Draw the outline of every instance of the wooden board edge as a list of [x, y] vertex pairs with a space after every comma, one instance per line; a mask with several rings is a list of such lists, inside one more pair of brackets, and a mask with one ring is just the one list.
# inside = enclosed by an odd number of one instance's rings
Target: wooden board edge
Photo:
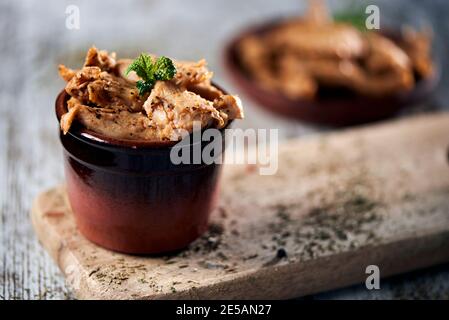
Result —
[[[370, 246], [362, 247], [357, 251], [341, 253], [338, 258], [329, 256], [303, 262], [296, 262], [247, 272], [224, 282], [189, 290], [160, 295], [156, 294], [142, 295], [134, 298], [141, 299], [284, 299], [293, 298], [362, 283], [366, 277], [364, 263], [372, 260], [371, 264], [379, 266], [382, 278], [431, 266], [449, 261], [449, 250], [445, 250], [449, 245], [449, 230], [444, 230], [437, 233], [427, 232], [412, 240], [408, 238], [374, 247]], [[44, 194], [40, 194], [35, 200], [31, 212], [32, 223], [40, 242], [53, 258], [66, 278], [69, 286], [73, 291], [76, 297], [80, 299], [129, 299], [131, 293], [109, 292], [106, 286], [102, 286], [91, 279], [53, 227], [45, 223], [45, 218], [39, 210], [39, 204]], [[398, 252], [404, 252], [400, 262], [393, 263], [390, 252]], [[324, 266], [337, 271], [334, 275], [321, 272]], [[57, 187], [46, 192], [57, 192]], [[270, 292], [265, 291], [269, 288]], [[331, 285], [322, 285], [327, 283]]]
[[45, 218], [40, 209], [40, 203], [46, 194], [53, 192], [58, 192], [59, 187], [54, 187], [38, 195], [33, 202], [32, 207], [30, 211], [30, 215], [33, 228], [37, 236], [39, 242], [51, 257], [58, 267], [63, 275], [67, 285], [72, 291], [77, 299], [96, 299], [95, 295], [84, 295], [83, 292], [88, 292], [90, 291], [85, 272], [76, 258], [68, 249], [64, 242], [53, 227], [45, 222]]

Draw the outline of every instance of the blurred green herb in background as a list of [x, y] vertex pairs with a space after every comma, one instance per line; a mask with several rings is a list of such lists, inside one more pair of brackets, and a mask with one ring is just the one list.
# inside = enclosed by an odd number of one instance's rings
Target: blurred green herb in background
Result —
[[365, 25], [366, 17], [364, 13], [363, 13], [362, 9], [358, 10], [347, 11], [336, 13], [333, 16], [334, 21], [338, 22], [347, 23], [352, 25], [361, 31], [367, 31], [366, 24]]

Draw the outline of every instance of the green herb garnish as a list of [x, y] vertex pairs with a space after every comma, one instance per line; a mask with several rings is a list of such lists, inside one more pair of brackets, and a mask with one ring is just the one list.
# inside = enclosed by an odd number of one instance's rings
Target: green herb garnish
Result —
[[333, 21], [338, 22], [346, 23], [350, 24], [362, 32], [367, 31], [366, 24], [366, 19], [367, 17], [365, 13], [365, 8], [367, 4], [366, 1], [354, 0], [350, 0], [344, 8], [342, 8], [337, 12], [333, 14]]
[[361, 31], [366, 31], [366, 27], [365, 23], [366, 19], [365, 15], [356, 11], [352, 11], [348, 12], [342, 12], [334, 14], [333, 17], [334, 21], [339, 22], [347, 23], [353, 25], [353, 26]]
[[153, 61], [153, 58], [149, 55], [143, 53], [131, 63], [124, 74], [128, 75], [131, 71], [135, 71], [136, 73], [142, 80], [137, 81], [136, 86], [139, 91], [139, 95], [143, 95], [147, 92], [151, 91], [154, 86], [155, 82], [159, 80], [163, 81], [170, 80], [174, 77], [176, 73], [176, 69], [172, 60], [164, 56], [162, 56]]

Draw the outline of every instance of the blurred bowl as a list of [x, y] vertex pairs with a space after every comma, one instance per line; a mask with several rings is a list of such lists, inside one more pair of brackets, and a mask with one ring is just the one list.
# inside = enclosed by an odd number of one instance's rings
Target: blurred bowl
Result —
[[360, 124], [384, 119], [394, 115], [404, 108], [426, 100], [434, 90], [440, 78], [438, 64], [435, 68], [436, 74], [430, 79], [421, 79], [417, 81], [413, 90], [383, 97], [372, 97], [359, 95], [348, 90], [334, 89], [321, 90], [314, 100], [296, 99], [289, 98], [282, 93], [265, 89], [261, 86], [247, 74], [240, 63], [237, 48], [239, 41], [249, 35], [260, 35], [271, 30], [288, 20], [282, 19], [277, 19], [266, 23], [251, 27], [234, 38], [226, 45], [224, 53], [224, 65], [229, 75], [242, 92], [256, 102], [260, 106], [277, 114], [316, 124], [336, 126], [344, 126]]

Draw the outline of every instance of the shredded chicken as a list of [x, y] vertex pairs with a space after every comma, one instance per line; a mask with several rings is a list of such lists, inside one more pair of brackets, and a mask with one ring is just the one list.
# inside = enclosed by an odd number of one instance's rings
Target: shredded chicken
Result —
[[114, 52], [109, 55], [107, 51], [103, 50], [99, 50], [93, 47], [88, 50], [85, 61], [84, 67], [94, 67], [92, 66], [98, 67], [103, 71], [109, 71], [113, 70], [116, 66], [116, 53]]
[[406, 53], [407, 53], [411, 60], [415, 69], [420, 76], [424, 78], [428, 78], [433, 76], [435, 71], [431, 56], [432, 54], [432, 32], [429, 30], [417, 31], [409, 27], [404, 27], [403, 34], [404, 42], [402, 43], [402, 47]]
[[67, 66], [61, 65], [59, 65], [58, 68], [59, 73], [62, 78], [67, 82], [68, 82], [76, 75], [76, 71], [66, 67]]
[[315, 0], [310, 2], [307, 12], [304, 18], [304, 22], [311, 24], [324, 25], [322, 24], [332, 23], [332, 20], [330, 16], [329, 10], [326, 5], [325, 0]]
[[109, 137], [119, 139], [160, 140], [156, 130], [149, 130], [152, 126], [152, 121], [141, 112], [134, 113], [126, 111], [117, 111], [109, 109], [89, 107], [81, 104], [75, 104], [61, 119], [61, 126], [64, 133], [67, 133], [72, 124], [75, 119], [82, 125], [96, 132]]
[[325, 24], [321, 25], [301, 23], [285, 24], [266, 36], [266, 41], [268, 46], [277, 47], [297, 53], [300, 57], [315, 57], [320, 56], [345, 59], [359, 57], [363, 54], [365, 47], [364, 39], [359, 31], [351, 26], [344, 24]]
[[137, 112], [141, 110], [144, 102], [144, 98], [140, 97], [135, 85], [122, 78], [101, 70], [99, 67], [89, 67], [83, 68], [74, 75], [66, 86], [66, 90], [71, 96], [76, 98], [85, 104], [93, 104], [99, 107], [112, 109], [127, 110], [131, 112]]
[[206, 61], [203, 59], [197, 62], [179, 61], [175, 61], [175, 65], [177, 70], [175, 77], [172, 81], [174, 81], [176, 85], [184, 87], [189, 87], [187, 86], [203, 83], [209, 83], [213, 75], [213, 73], [207, 69], [206, 65]]
[[279, 91], [293, 99], [314, 99], [321, 87], [326, 88], [344, 87], [358, 94], [373, 96], [383, 96], [410, 91], [418, 80], [416, 76], [426, 79], [434, 75], [434, 68], [431, 56], [431, 38], [428, 32], [418, 32], [410, 28], [404, 28], [402, 38], [390, 38], [378, 32], [370, 31], [361, 32], [353, 25], [333, 20], [322, 0], [310, 0], [309, 9], [305, 16], [289, 20], [270, 30], [256, 34], [249, 34], [240, 40], [237, 51], [242, 68], [263, 88], [274, 91]]
[[244, 117], [241, 103], [238, 97], [225, 94], [211, 83], [212, 73], [207, 69], [205, 60], [194, 62], [173, 61], [177, 72], [172, 80], [166, 81], [157, 81], [150, 93], [140, 96], [135, 84], [140, 78], [133, 72], [126, 76], [125, 72], [132, 60], [128, 59], [117, 60], [115, 54], [108, 55], [107, 51], [100, 51], [93, 47], [88, 50], [84, 66], [79, 70], [72, 70], [60, 64], [59, 71], [61, 76], [67, 83], [65, 90], [71, 97], [67, 102], [68, 112], [61, 117], [61, 128], [65, 135], [75, 121], [95, 132], [117, 139], [139, 139], [155, 141], [178, 140], [187, 133], [193, 132], [195, 120], [204, 128], [208, 127], [223, 128], [233, 119], [240, 119]]
[[149, 97], [144, 104], [144, 108], [148, 116], [156, 128], [161, 131], [159, 134], [161, 136], [176, 137], [184, 132], [192, 132], [194, 121], [199, 122], [202, 127], [206, 127], [213, 126], [217, 128], [224, 128], [230, 119], [243, 118], [243, 111], [239, 99], [229, 95], [222, 95], [213, 101], [208, 100], [171, 82], [165, 82], [159, 81], [156, 84]]

